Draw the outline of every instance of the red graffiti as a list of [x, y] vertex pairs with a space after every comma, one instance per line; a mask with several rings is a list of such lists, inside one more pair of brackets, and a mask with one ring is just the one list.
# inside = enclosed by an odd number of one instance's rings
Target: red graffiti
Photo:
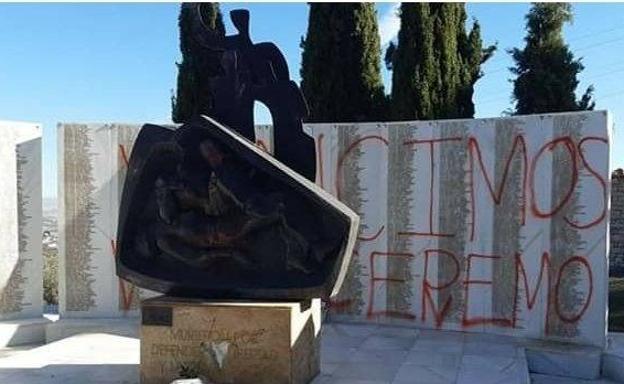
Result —
[[591, 175], [593, 175], [598, 181], [602, 189], [602, 196], [603, 196], [601, 213], [598, 217], [586, 224], [580, 224], [577, 222], [566, 217], [563, 219], [571, 226], [578, 229], [585, 229], [590, 228], [602, 222], [605, 218], [607, 210], [607, 182], [602, 176], [591, 167], [585, 156], [583, 149], [583, 144], [588, 141], [598, 141], [608, 145], [608, 140], [600, 137], [586, 137], [578, 142], [578, 153], [583, 165]]
[[318, 177], [317, 177], [320, 188], [324, 188], [324, 170], [322, 144], [324, 138], [324, 134], [320, 134], [317, 139], [316, 141], [317, 165], [317, 173]]
[[382, 225], [375, 234], [368, 236], [360, 235], [358, 238], [358, 240], [363, 241], [372, 241], [377, 239], [383, 232], [385, 228], [385, 225]]
[[[124, 311], [128, 311], [131, 307], [135, 289], [134, 285], [126, 282], [120, 278], [118, 280], [119, 285], [119, 289], [121, 293], [122, 297], [122, 307]], [[118, 145], [120, 155], [126, 168], [129, 166], [129, 160], [126, 151], [125, 147], [122, 143]], [[115, 240], [110, 240], [112, 252], [114, 259], [116, 256], [116, 245]], [[130, 285], [130, 291], [128, 294], [126, 291], [126, 284]]]
[[485, 285], [492, 286], [492, 280], [471, 280], [471, 273], [472, 259], [475, 258], [494, 261], [500, 259], [500, 256], [494, 255], [487, 255], [470, 253], [467, 258], [466, 276], [464, 282], [464, 307], [462, 322], [463, 327], [470, 327], [478, 325], [489, 324], [505, 327], [509, 327], [513, 324], [511, 319], [496, 317], [469, 317], [469, 295], [470, 291], [469, 289], [470, 285]]
[[[118, 278], [119, 289], [121, 293], [122, 297], [122, 306], [123, 310], [127, 312], [131, 307], [135, 291], [136, 286], [130, 283], [125, 282], [122, 278]], [[116, 245], [115, 241], [111, 239], [110, 241], [113, 258], [116, 258]], [[126, 290], [126, 283], [130, 287], [130, 291], [128, 293]]]
[[521, 219], [522, 226], [526, 221], [526, 187], [528, 168], [528, 161], [526, 145], [524, 138], [520, 135], [517, 135], [513, 142], [512, 148], [506, 160], [502, 179], [496, 191], [483, 163], [482, 154], [478, 142], [475, 137], [470, 137], [468, 141], [468, 147], [470, 155], [469, 169], [470, 179], [471, 226], [470, 233], [470, 241], [474, 240], [476, 221], [476, 216], [474, 183], [474, 162], [475, 152], [489, 192], [496, 205], [502, 204], [502, 197], [513, 157], [517, 150], [521, 150], [523, 163], [522, 186]]
[[[518, 285], [521, 272], [522, 274], [527, 307], [530, 311], [535, 304], [538, 292], [540, 288], [543, 277], [549, 278], [548, 272], [548, 268], [550, 264], [550, 261], [548, 252], [543, 252], [541, 260], [540, 269], [535, 289], [532, 295], [529, 287], [528, 278], [523, 263], [521, 254], [519, 253], [515, 255], [515, 280], [514, 291], [513, 308], [512, 327], [516, 327], [518, 307], [518, 296], [519, 294]], [[547, 304], [546, 313], [549, 313], [550, 303], [550, 299], [547, 297]], [[548, 329], [548, 316], [546, 316], [546, 329]], [[546, 287], [550, 286], [549, 281], [547, 279]]]
[[[539, 264], [539, 271], [527, 273], [522, 254], [497, 255], [472, 253], [465, 256], [463, 265], [459, 256], [445, 249], [425, 249], [424, 254], [423, 274], [411, 273], [411, 277], [422, 276], [422, 293], [419, 313], [384, 310], [382, 303], [375, 303], [375, 297], [380, 298], [379, 291], [393, 284], [406, 284], [405, 278], [380, 274], [375, 265], [380, 257], [403, 257], [412, 260], [417, 255], [407, 252], [370, 252], [370, 274], [368, 306], [366, 312], [368, 317], [383, 316], [431, 322], [441, 328], [451, 312], [461, 312], [461, 326], [465, 328], [486, 325], [516, 329], [522, 312], [530, 313], [540, 301], [539, 315], [544, 314], [545, 334], [549, 333], [549, 321], [557, 319], [564, 323], [577, 323], [587, 312], [593, 298], [593, 279], [591, 266], [587, 258], [580, 256], [571, 256], [554, 265], [548, 252], [541, 253], [541, 258], [536, 257], [534, 262]], [[527, 213], [534, 219], [548, 220], [562, 211], [570, 202], [582, 176], [587, 177], [599, 187], [603, 202], [589, 215], [577, 220], [573, 215], [560, 217], [570, 226], [579, 229], [591, 228], [605, 221], [607, 212], [608, 182], [598, 170], [602, 168], [587, 155], [592, 153], [586, 146], [608, 144], [608, 139], [599, 137], [584, 137], [577, 143], [568, 136], [557, 137], [540, 146], [537, 151], [530, 151], [522, 134], [511, 138], [511, 147], [501, 160], [502, 172], [496, 178], [477, 138], [469, 137], [466, 142], [469, 157], [466, 164], [457, 164], [467, 168], [469, 203], [472, 207], [469, 234], [470, 241], [478, 240], [479, 218], [475, 205], [481, 191], [489, 195], [495, 206], [503, 204], [508, 195], [509, 185], [514, 164], [518, 164], [521, 185], [519, 213], [521, 224], [526, 225]], [[507, 284], [514, 284], [512, 294], [513, 307], [511, 312], [488, 317], [481, 313], [470, 313], [470, 302], [474, 300], [475, 294], [494, 290], [492, 278], [475, 277], [476, 271], [490, 263], [492, 267], [511, 256], [516, 278]], [[406, 147], [424, 144], [428, 151], [429, 163], [423, 172], [428, 172], [428, 211], [423, 212], [427, 222], [421, 230], [398, 230], [394, 235], [407, 236], [451, 237], [456, 235], [439, 230], [434, 212], [437, 184], [436, 143], [464, 141], [458, 136], [438, 139], [410, 140], [403, 142]], [[381, 136], [371, 135], [362, 137], [352, 143], [338, 159], [336, 167], [336, 194], [341, 199], [344, 186], [345, 161], [355, 148], [366, 143], [388, 145], [388, 140]], [[586, 290], [574, 295], [580, 297], [572, 308], [563, 302], [566, 277], [574, 273], [583, 275], [582, 281], [589, 285]], [[570, 175], [569, 183], [557, 197], [543, 191], [543, 184], [551, 182], [539, 172], [544, 165], [549, 175], [560, 170]], [[366, 234], [360, 234], [359, 240], [371, 242], [391, 235], [387, 223], [379, 223]], [[434, 256], [450, 260], [445, 265], [449, 272], [445, 277], [438, 280], [430, 262]], [[322, 161], [321, 150], [322, 134], [317, 138], [318, 161]], [[353, 298], [335, 304], [337, 308], [352, 305]], [[468, 248], [474, 249], [479, 242]], [[552, 157], [557, 150], [557, 158]]]
[[125, 147], [123, 144], [119, 144], [118, 149], [119, 147], [119, 152], [122, 158], [125, 167], [128, 167], [129, 165], [129, 160], [126, 151]]
[[[346, 311], [351, 308], [351, 307], [355, 302], [354, 298], [350, 298], [339, 300], [334, 300], [330, 298], [324, 298], [322, 299], [326, 304], [328, 309], [339, 313]], [[359, 254], [357, 249], [354, 248], [352, 258], [359, 258]]]
[[[382, 136], [376, 135], [368, 135], [360, 138], [352, 143], [344, 152], [338, 159], [336, 170], [336, 180], [335, 184], [336, 190], [336, 195], [339, 200], [342, 200], [342, 195], [341, 186], [343, 182], [343, 176], [342, 169], [344, 165], [344, 162], [347, 157], [353, 150], [366, 141], [373, 141], [384, 143], [387, 147], [388, 143], [388, 140]], [[357, 240], [364, 241], [371, 241], [375, 239], [380, 236], [384, 229], [383, 225], [381, 228], [376, 231], [374, 235], [366, 235], [360, 234]]]
[[[533, 215], [539, 218], [549, 218], [553, 216], [562, 209], [569, 200], [575, 188], [578, 177], [578, 172], [576, 160], [576, 151], [574, 143], [570, 137], [564, 136], [548, 142], [541, 147], [532, 162], [530, 172], [530, 182], [531, 208]], [[570, 159], [569, 163], [572, 170], [572, 178], [568, 190], [562, 199], [554, 207], [547, 211], [544, 211], [539, 208], [537, 202], [537, 195], [535, 191], [535, 181], [536, 177], [535, 173], [538, 161], [545, 151], [548, 150], [552, 152], [558, 144], [563, 144], [569, 155]]]
[[429, 198], [429, 202], [428, 221], [429, 225], [428, 232], [410, 231], [405, 231], [397, 233], [400, 235], [425, 236], [442, 237], [453, 237], [455, 234], [435, 233], [433, 231], [434, 224], [433, 221], [433, 210], [435, 167], [435, 143], [452, 142], [462, 141], [462, 138], [458, 137], [449, 137], [447, 138], [443, 138], [423, 140], [407, 140], [402, 144], [406, 145], [429, 144], [429, 155], [430, 159], [429, 163], [430, 169]]
[[[564, 216], [565, 223], [577, 229], [587, 229], [605, 221], [607, 209], [608, 185], [606, 180], [588, 161], [583, 147], [590, 142], [608, 143], [607, 138], [588, 136], [580, 140], [577, 146], [569, 136], [558, 137], [542, 145], [533, 158], [529, 159], [526, 141], [522, 135], [516, 135], [513, 140], [511, 149], [504, 161], [504, 169], [500, 181], [496, 183], [493, 176], [488, 173], [479, 141], [474, 137], [468, 137], [467, 146], [470, 158], [468, 164], [468, 189], [470, 209], [470, 241], [474, 241], [479, 220], [475, 202], [477, 198], [475, 189], [477, 177], [474, 170], [479, 167], [487, 190], [495, 205], [502, 205], [511, 170], [512, 161], [517, 155], [521, 156], [522, 164], [521, 178], [522, 178], [520, 211], [521, 224], [526, 225], [527, 209], [530, 203], [530, 211], [533, 217], [540, 219], [549, 219], [565, 208], [578, 184], [580, 163], [599, 184], [603, 198], [600, 212], [591, 220], [586, 223], [580, 223], [573, 219]], [[549, 180], [537, 174], [538, 166], [546, 153], [554, 151], [559, 145], [568, 153], [568, 160], [560, 161], [552, 167], [568, 166], [571, 179], [568, 187], [559, 198], [554, 197], [550, 208], [540, 207], [539, 197], [545, 195], [538, 193], [540, 180]], [[436, 144], [464, 141], [459, 137], [445, 137], [447, 138], [407, 140], [402, 144], [409, 146], [424, 144], [429, 148], [429, 196], [427, 216], [428, 220], [428, 228], [424, 230], [405, 230], [397, 232], [399, 236], [452, 237], [454, 234], [435, 231], [434, 205], [436, 179]], [[338, 198], [342, 198], [343, 168], [345, 160], [354, 149], [366, 142], [377, 142], [387, 146], [389, 140], [379, 135], [368, 135], [360, 138], [347, 147], [343, 154], [339, 156], [336, 168], [336, 190]], [[360, 234], [359, 239], [365, 241], [375, 240], [385, 232], [386, 226], [380, 225], [372, 234]], [[319, 145], [319, 159], [322, 159], [321, 149]], [[321, 142], [321, 135], [317, 141]]]
[[326, 300], [326, 302], [327, 308], [336, 311], [340, 312], [341, 311], [350, 308], [354, 302], [354, 299], [334, 300], [329, 299], [331, 300]]
[[263, 150], [264, 152], [269, 153], [271, 152], [268, 150], [268, 146], [266, 144], [264, 140], [260, 139], [256, 139], [256, 143], [255, 141], [256, 146]]
[[[422, 276], [422, 291], [420, 320], [423, 324], [427, 322], [429, 306], [433, 314], [434, 323], [437, 328], [442, 327], [454, 300], [453, 293], [447, 292], [448, 296], [438, 308], [432, 292], [436, 291], [439, 295], [459, 284], [463, 287], [462, 320], [462, 329], [482, 325], [490, 325], [507, 328], [516, 328], [518, 321], [520, 289], [524, 292], [526, 307], [529, 311], [534, 309], [540, 291], [545, 286], [545, 333], [549, 332], [549, 316], [553, 314], [563, 322], [574, 323], [579, 322], [587, 311], [593, 296], [593, 279], [591, 267], [586, 258], [581, 256], [572, 256], [563, 263], [556, 272], [551, 275], [549, 271], [552, 265], [548, 252], [543, 252], [540, 263], [540, 268], [535, 284], [531, 288], [521, 253], [515, 254], [515, 280], [508, 283], [514, 284], [512, 313], [507, 317], [498, 317], [470, 316], [471, 287], [494, 285], [491, 279], [473, 279], [473, 270], [475, 261], [495, 263], [500, 262], [502, 256], [471, 253], [466, 256], [466, 267], [463, 278], [458, 257], [452, 252], [441, 249], [425, 249], [424, 254], [424, 272]], [[367, 314], [368, 318], [380, 316], [416, 320], [417, 316], [413, 312], [380, 310], [375, 308], [375, 293], [380, 284], [405, 284], [406, 280], [402, 278], [376, 275], [375, 261], [380, 257], [402, 257], [413, 259], [415, 254], [403, 252], [375, 252], [371, 253], [369, 258], [370, 266], [369, 296]], [[567, 271], [573, 264], [577, 264], [586, 271], [588, 288], [580, 308], [571, 313], [564, 311], [559, 300], [561, 287]], [[453, 262], [454, 271], [447, 281], [433, 283], [429, 276], [430, 259], [434, 255], [439, 258], [444, 256]], [[352, 301], [345, 301], [344, 305], [350, 305]], [[554, 284], [550, 283], [552, 277]]]
[[[440, 328], [449, 309], [452, 302], [452, 295], [449, 295], [447, 299], [443, 305], [441, 310], [437, 311], [431, 295], [431, 291], [434, 290], [440, 291], [450, 287], [457, 281], [460, 275], [460, 265], [456, 256], [451, 252], [440, 249], [428, 249], [424, 251], [425, 258], [424, 263], [424, 272], [422, 286], [422, 311], [421, 318], [422, 322], [425, 322], [427, 317], [426, 307], [427, 301], [433, 310], [436, 327]], [[434, 254], [437, 255], [444, 255], [451, 258], [455, 267], [455, 272], [452, 278], [442, 284], [432, 285], [428, 278], [428, 272], [429, 256]]]
[[[575, 323], [579, 321], [588, 309], [593, 293], [593, 278], [591, 266], [585, 257], [579, 256], [573, 256], [567, 259], [559, 268], [557, 272], [554, 287], [554, 292], [550, 279], [551, 277], [549, 273], [545, 273], [552, 265], [548, 252], [544, 252], [541, 259], [540, 270], [537, 283], [533, 294], [531, 294], [528, 284], [526, 272], [522, 260], [521, 255], [516, 255], [516, 282], [514, 294], [514, 314], [512, 324], [514, 328], [517, 322], [518, 298], [518, 285], [520, 273], [522, 273], [523, 277], [527, 306], [530, 311], [534, 306], [543, 276], [546, 276], [548, 289], [545, 316], [545, 333], [549, 333], [549, 312], [553, 303], [556, 316], [563, 322], [568, 323]], [[564, 272], [566, 268], [570, 267], [572, 263], [577, 263], [585, 269], [587, 273], [588, 290], [582, 308], [575, 314], [566, 314], [561, 307], [559, 299], [561, 283], [564, 276]]]
[[385, 277], [380, 277], [375, 274], [375, 257], [402, 257], [410, 259], [415, 257], [410, 253], [388, 252], [379, 252], [375, 251], [370, 254], [369, 261], [370, 275], [368, 308], [367, 313], [368, 318], [381, 315], [389, 317], [408, 319], [414, 319], [416, 318], [414, 314], [408, 312], [392, 311], [374, 311], [374, 293], [377, 283], [381, 282], [384, 283], [405, 283], [405, 279], [401, 278]]
[[[587, 260], [580, 256], [574, 256], [564, 262], [559, 269], [556, 282], [554, 294], [555, 305], [555, 309], [560, 320], [566, 323], [575, 323], [579, 321], [588, 308], [592, 297], [593, 289], [593, 278], [591, 268]], [[588, 277], [588, 282], [589, 286], [586, 299], [581, 309], [578, 313], [573, 315], [565, 314], [560, 305], [559, 300], [559, 291], [563, 273], [565, 268], [571, 265], [573, 263], [578, 263], [586, 269]]]

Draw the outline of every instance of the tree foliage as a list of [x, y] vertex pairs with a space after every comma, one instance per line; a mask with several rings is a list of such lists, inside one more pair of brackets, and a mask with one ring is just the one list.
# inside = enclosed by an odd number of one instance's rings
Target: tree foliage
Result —
[[221, 35], [225, 35], [225, 29], [218, 3], [184, 3], [181, 7], [179, 16], [180, 48], [182, 55], [182, 59], [178, 65], [177, 91], [176, 96], [172, 98], [172, 120], [177, 123], [183, 123], [196, 114], [205, 113], [211, 110], [213, 96], [208, 82], [208, 78], [220, 72], [220, 64], [218, 54], [200, 45], [195, 37], [192, 25], [195, 9], [199, 8], [204, 27], [211, 32]]
[[466, 11], [463, 3], [402, 3], [400, 10], [401, 27], [399, 31], [397, 45], [391, 44], [386, 51], [385, 59], [388, 69], [392, 69], [391, 118], [399, 120], [419, 119], [464, 118], [474, 116], [474, 106], [472, 98], [476, 81], [482, 76], [481, 65], [494, 54], [495, 46], [483, 47], [479, 25], [475, 20], [469, 33], [466, 32]]
[[302, 48], [301, 87], [310, 109], [309, 122], [339, 122], [376, 120], [382, 118], [385, 99], [380, 71], [380, 61], [381, 53], [375, 6], [373, 3], [311, 3], [307, 35], [301, 44]]
[[43, 248], [43, 298], [46, 304], [50, 305], [54, 305], [58, 304], [58, 253], [56, 248], [50, 247], [44, 243]]
[[566, 3], [534, 3], [526, 17], [527, 23], [527, 35], [525, 39], [526, 44], [523, 50], [515, 48], [510, 51], [516, 65], [510, 70], [517, 76], [514, 82], [513, 96], [516, 102], [515, 114], [529, 114], [593, 109], [595, 104], [592, 100], [593, 87], [589, 86], [579, 101], [574, 93], [579, 83], [577, 75], [584, 69], [580, 59], [575, 59], [572, 53], [564, 42], [562, 32], [565, 22], [571, 22], [573, 17], [570, 4]]

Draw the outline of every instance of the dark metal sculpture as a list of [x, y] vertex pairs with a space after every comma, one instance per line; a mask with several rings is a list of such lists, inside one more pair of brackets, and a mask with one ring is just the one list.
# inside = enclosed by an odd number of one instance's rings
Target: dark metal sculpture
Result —
[[[152, 125], [143, 126], [133, 148], [123, 192], [118, 229], [117, 274], [139, 286], [172, 295], [218, 298], [303, 299], [314, 297], [328, 297], [335, 293], [344, 277], [357, 232], [358, 217], [351, 211], [314, 184], [314, 142], [302, 131], [301, 116], [307, 109], [296, 83], [289, 80], [286, 64], [278, 48], [269, 43], [251, 44], [248, 33], [248, 12], [232, 11], [232, 18], [240, 33], [220, 39], [197, 32], [207, 46], [222, 50], [223, 74], [213, 79], [215, 92], [214, 119], [200, 116], [176, 130]], [[275, 159], [253, 144], [253, 100], [265, 101], [272, 114], [274, 123]], [[219, 119], [238, 133], [220, 124]], [[202, 19], [197, 12], [198, 28]]]
[[310, 180], [315, 180], [315, 152], [313, 139], [302, 131], [302, 118], [308, 115], [308, 109], [302, 94], [296, 83], [290, 79], [288, 67], [285, 59], [277, 46], [271, 42], [252, 43], [249, 34], [249, 14], [247, 10], [233, 10], [230, 15], [233, 23], [239, 33], [235, 35], [222, 37], [204, 26], [199, 5], [187, 4], [195, 13], [193, 27], [194, 35], [202, 46], [212, 53], [218, 53], [221, 58], [222, 74], [210, 79], [213, 104], [210, 115], [222, 124], [235, 130], [249, 140], [254, 141], [254, 101], [262, 102], [270, 110], [274, 129], [274, 156], [279, 160]]

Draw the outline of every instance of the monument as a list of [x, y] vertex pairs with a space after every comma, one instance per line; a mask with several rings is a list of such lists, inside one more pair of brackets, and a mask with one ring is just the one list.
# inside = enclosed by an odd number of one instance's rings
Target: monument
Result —
[[[197, 38], [207, 49], [221, 57], [222, 73], [212, 79], [215, 103], [209, 116], [199, 116], [176, 129], [146, 124], [141, 130], [131, 152], [119, 213], [116, 247], [117, 275], [135, 285], [165, 294], [142, 302], [141, 351], [141, 383], [165, 383], [181, 377], [203, 376], [215, 383], [308, 383], [319, 371], [320, 299], [334, 296], [344, 279], [358, 230], [359, 216], [315, 184], [315, 142], [302, 131], [301, 119], [308, 109], [296, 84], [290, 80], [286, 63], [278, 48], [270, 43], [252, 44], [248, 31], [248, 11], [233, 10], [230, 17], [240, 34], [224, 37], [213, 36], [203, 26], [198, 5], [185, 5], [194, 7]], [[274, 124], [274, 158], [254, 144], [253, 104], [257, 100], [265, 103], [271, 112]]]
[[9, 121], [0, 121], [3, 138], [0, 144], [0, 178], [2, 185], [0, 204], [0, 213], [2, 220], [0, 235], [1, 242], [0, 267], [0, 347], [42, 342], [45, 338], [45, 326], [49, 321], [43, 317], [43, 262], [41, 245], [42, 237], [41, 214], [41, 125], [33, 123]]

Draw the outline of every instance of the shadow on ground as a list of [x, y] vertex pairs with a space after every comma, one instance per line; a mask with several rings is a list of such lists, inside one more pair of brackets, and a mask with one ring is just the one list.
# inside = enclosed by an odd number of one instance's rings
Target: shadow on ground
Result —
[[18, 383], [75, 384], [83, 384], [87, 383], [98, 384], [134, 384], [139, 382], [139, 366], [136, 364], [83, 364], [53, 364], [42, 367], [32, 368], [0, 368], [0, 383]]

